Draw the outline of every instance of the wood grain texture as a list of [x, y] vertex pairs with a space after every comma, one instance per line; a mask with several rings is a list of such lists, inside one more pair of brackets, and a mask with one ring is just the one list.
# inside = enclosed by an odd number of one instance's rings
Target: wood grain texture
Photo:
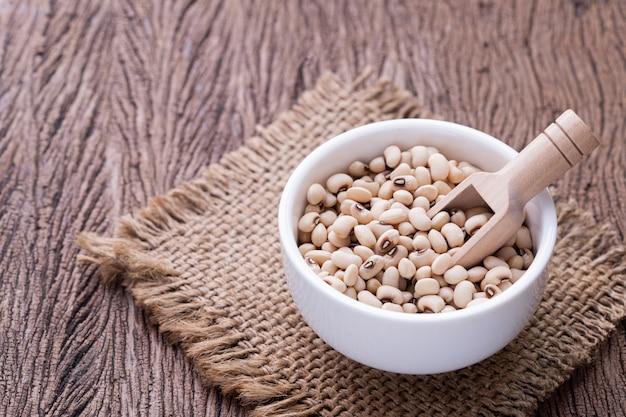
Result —
[[[613, 223], [623, 238], [626, 234], [626, 107], [626, 3], [618, 1], [548, 0], [498, 2], [486, 0], [461, 2], [341, 1], [131, 1], [117, 0], [60, 2], [51, 0], [0, 1], [0, 359], [0, 415], [125, 415], [246, 416], [235, 398], [224, 397], [200, 377], [178, 349], [167, 344], [122, 289], [103, 285], [95, 268], [76, 264], [75, 234], [83, 230], [112, 234], [117, 216], [140, 209], [151, 197], [199, 175], [203, 168], [253, 135], [256, 124], [269, 124], [328, 70], [350, 81], [368, 67], [415, 94], [425, 106], [449, 120], [467, 124], [497, 136], [519, 150], [563, 110], [571, 106], [602, 140], [599, 149], [555, 184], [558, 198], [574, 198], [600, 221]], [[600, 344], [595, 358], [541, 404], [537, 416], [626, 415], [626, 329], [622, 322], [609, 340]]]

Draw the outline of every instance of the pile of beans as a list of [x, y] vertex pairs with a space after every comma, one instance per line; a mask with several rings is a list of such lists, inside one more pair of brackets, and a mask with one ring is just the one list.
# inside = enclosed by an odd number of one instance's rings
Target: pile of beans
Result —
[[452, 263], [452, 255], [468, 238], [487, 222], [492, 213], [488, 207], [477, 207], [466, 210], [442, 211], [430, 219], [427, 210], [458, 184], [479, 169], [466, 162], [447, 159], [436, 147], [419, 146], [403, 151], [398, 146], [388, 146], [383, 154], [367, 162], [355, 161], [348, 167], [347, 172], [334, 174], [323, 184], [313, 183], [306, 192], [307, 206], [298, 223], [299, 250], [308, 265], [328, 284], [345, 295], [375, 307], [406, 313], [440, 313], [471, 307], [498, 295], [512, 285], [528, 267], [534, 258], [530, 231], [523, 225], [504, 246], [477, 265], [468, 269]]

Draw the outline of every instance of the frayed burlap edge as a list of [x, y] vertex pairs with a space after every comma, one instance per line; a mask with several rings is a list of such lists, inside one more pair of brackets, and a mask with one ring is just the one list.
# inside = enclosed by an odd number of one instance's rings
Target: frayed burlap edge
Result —
[[[283, 409], [296, 414], [308, 415], [311, 409], [300, 402], [308, 393], [293, 393], [296, 386], [270, 380], [261, 369], [261, 364], [244, 358], [245, 352], [228, 350], [241, 342], [241, 337], [227, 336], [229, 328], [228, 321], [222, 320], [219, 325], [210, 321], [217, 317], [224, 317], [224, 311], [205, 306], [182, 305], [173, 293], [169, 300], [161, 294], [157, 297], [150, 297], [151, 292], [160, 293], [159, 287], [175, 279], [179, 274], [167, 260], [154, 257], [150, 252], [198, 216], [206, 216], [212, 209], [211, 203], [228, 195], [235, 181], [241, 183], [260, 165], [259, 161], [272, 161], [280, 143], [291, 140], [290, 134], [302, 129], [304, 121], [300, 115], [313, 114], [322, 106], [340, 108], [343, 100], [358, 101], [374, 110], [383, 119], [414, 117], [437, 118], [434, 114], [425, 111], [409, 93], [397, 88], [388, 79], [371, 80], [373, 69], [368, 69], [351, 83], [345, 83], [331, 72], [321, 76], [314, 90], [306, 91], [292, 108], [267, 127], [257, 126], [257, 136], [248, 139], [242, 147], [225, 155], [218, 164], [210, 165], [199, 179], [185, 183], [163, 195], [154, 197], [146, 207], [131, 215], [126, 215], [118, 220], [113, 238], [101, 236], [88, 232], [79, 233], [76, 243], [87, 253], [79, 255], [78, 261], [98, 265], [104, 282], [119, 283], [135, 298], [136, 304], [150, 312], [149, 317], [172, 344], [179, 344], [210, 383], [217, 384], [223, 392], [236, 395], [244, 405], [257, 405], [271, 402], [259, 415], [278, 415]], [[336, 134], [354, 127], [358, 124], [356, 120], [343, 126], [336, 126]], [[202, 311], [202, 316], [190, 317], [189, 311]]]
[[[78, 236], [78, 244], [88, 253], [80, 256], [79, 260], [99, 264], [102, 278], [110, 282], [120, 282], [133, 296], [139, 306], [143, 307], [171, 343], [180, 345], [208, 381], [219, 386], [224, 392], [236, 395], [244, 404], [256, 406], [253, 415], [309, 415], [323, 408], [322, 399], [317, 400], [308, 392], [302, 392], [298, 385], [274, 380], [262, 371], [262, 364], [246, 358], [246, 352], [234, 348], [242, 339], [229, 333], [229, 320], [222, 320], [217, 325], [212, 319], [227, 318], [225, 311], [205, 305], [196, 306], [180, 302], [176, 293], [165, 295], [161, 288], [175, 281], [179, 273], [167, 260], [155, 258], [150, 252], [166, 241], [197, 216], [204, 216], [211, 211], [211, 201], [227, 197], [233, 181], [242, 181], [262, 161], [271, 161], [279, 144], [290, 139], [290, 132], [297, 133], [300, 114], [309, 114], [321, 104], [334, 105], [341, 99], [360, 100], [376, 108], [382, 108], [389, 118], [406, 117], [429, 117], [409, 94], [395, 88], [387, 81], [368, 82], [368, 73], [349, 85], [329, 74], [320, 79], [316, 89], [305, 93], [291, 111], [285, 113], [273, 124], [266, 128], [258, 127], [259, 134], [238, 150], [227, 154], [218, 164], [210, 166], [200, 179], [184, 184], [164, 195], [156, 197], [140, 213], [120, 219], [113, 238], [100, 237], [87, 232]], [[526, 332], [538, 339], [556, 326], [571, 343], [544, 348], [545, 361], [558, 364], [559, 373], [548, 378], [539, 374], [511, 389], [524, 392], [514, 403], [486, 405], [494, 413], [504, 412], [502, 407], [507, 406], [509, 415], [525, 415], [562, 383], [576, 366], [591, 360], [594, 349], [614, 328], [613, 324], [625, 316], [624, 305], [624, 248], [611, 226], [598, 226], [590, 215], [577, 207], [573, 202], [558, 202], [559, 219], [558, 262], [574, 262], [574, 265], [553, 264], [553, 271], [569, 270], [576, 267], [576, 261], [582, 266], [591, 264], [615, 279], [597, 289], [592, 283], [582, 283], [580, 288], [564, 289], [548, 285], [547, 296], [590, 299], [575, 312], [566, 311], [559, 315], [547, 311], [550, 305], [542, 305]], [[337, 129], [346, 130], [355, 126], [349, 124]], [[201, 311], [202, 315], [194, 316], [189, 311]]]

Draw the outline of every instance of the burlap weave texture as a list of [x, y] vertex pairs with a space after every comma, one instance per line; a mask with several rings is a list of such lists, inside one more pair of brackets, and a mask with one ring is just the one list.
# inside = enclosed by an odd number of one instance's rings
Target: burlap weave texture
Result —
[[446, 374], [427, 376], [406, 376], [374, 370], [345, 358], [321, 341], [305, 323], [291, 300], [283, 277], [276, 218], [279, 196], [291, 170], [315, 147], [331, 137], [353, 127], [378, 120], [409, 117], [434, 117], [422, 109], [411, 95], [385, 81], [369, 82], [363, 78], [348, 84], [329, 74], [321, 78], [316, 88], [303, 94], [296, 106], [241, 147], [207, 169], [203, 176], [154, 199], [147, 207], [120, 220], [114, 237], [100, 237], [85, 232], [78, 239], [86, 253], [81, 259], [99, 264], [104, 279], [120, 281], [171, 342], [180, 346], [207, 380], [253, 407], [254, 416], [297, 416], [316, 415], [339, 416], [454, 416], [458, 415], [521, 416], [532, 414], [538, 402], [557, 388], [571, 373], [575, 367], [589, 360], [597, 344], [606, 338], [616, 321], [626, 316], [626, 250], [611, 227], [596, 224], [592, 217], [570, 202], [558, 202], [559, 236], [544, 299], [532, 321], [518, 337], [499, 353], [474, 366]]

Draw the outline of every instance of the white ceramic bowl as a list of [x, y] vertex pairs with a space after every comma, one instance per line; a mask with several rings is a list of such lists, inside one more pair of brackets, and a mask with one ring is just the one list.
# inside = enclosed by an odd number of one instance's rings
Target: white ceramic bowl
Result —
[[381, 154], [386, 146], [394, 144], [405, 150], [418, 144], [435, 146], [450, 159], [465, 160], [486, 171], [495, 171], [516, 155], [516, 151], [490, 135], [468, 127], [448, 122], [422, 119], [402, 119], [374, 123], [353, 129], [327, 141], [304, 159], [291, 175], [284, 189], [279, 208], [279, 228], [286, 279], [293, 298], [303, 317], [313, 330], [328, 344], [346, 356], [363, 364], [386, 371], [410, 374], [434, 374], [458, 369], [477, 363], [502, 349], [521, 331], [539, 305], [547, 279], [547, 266], [555, 244], [557, 224], [555, 207], [548, 190], [544, 190], [527, 204], [527, 221], [534, 243], [535, 259], [522, 278], [501, 294], [487, 302], [471, 308], [442, 314], [408, 314], [381, 310], [363, 304], [340, 293], [322, 281], [305, 263], [298, 250], [296, 238], [298, 220], [306, 206], [306, 189], [314, 182], [325, 183], [326, 178], [337, 172], [347, 172], [348, 165], [355, 160], [368, 161]]

